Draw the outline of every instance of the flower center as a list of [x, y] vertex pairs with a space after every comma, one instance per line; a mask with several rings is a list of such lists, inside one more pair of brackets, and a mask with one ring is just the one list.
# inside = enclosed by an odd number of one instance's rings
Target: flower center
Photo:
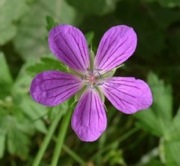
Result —
[[83, 79], [87, 85], [88, 86], [90, 86], [91, 88], [95, 88], [94, 87], [99, 85], [99, 80], [101, 76], [97, 70], [92, 70], [94, 71], [88, 70], [87, 74], [84, 75]]
[[89, 75], [89, 77], [88, 75], [86, 79], [87, 83], [88, 83], [92, 85], [94, 85], [96, 82], [96, 77], [93, 75]]

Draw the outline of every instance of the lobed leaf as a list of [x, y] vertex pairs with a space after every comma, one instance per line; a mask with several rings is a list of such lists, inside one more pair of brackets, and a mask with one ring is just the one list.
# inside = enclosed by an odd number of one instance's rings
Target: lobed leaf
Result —
[[75, 10], [68, 5], [65, 1], [65, 0], [60, 1], [58, 0], [37, 0], [39, 1], [34, 1], [30, 4], [31, 10], [27, 13], [26, 17], [22, 18], [20, 23], [18, 32], [14, 40], [13, 41], [15, 45], [16, 50], [20, 53], [21, 57], [25, 60], [33, 59], [37, 59], [41, 56], [48, 53], [49, 52], [48, 45], [46, 41], [46, 39], [48, 35], [48, 33], [45, 27], [46, 27], [46, 16], [50, 16], [54, 18], [54, 20], [60, 24], [61, 23], [70, 23], [72, 24], [76, 14]]
[[135, 114], [135, 117], [139, 120], [138, 123], [141, 127], [145, 129], [149, 132], [157, 136], [164, 136], [164, 135], [168, 130], [168, 129], [172, 122], [172, 91], [170, 86], [168, 85], [164, 85], [163, 81], [162, 81], [153, 73], [149, 73], [148, 78], [148, 82], [151, 88], [153, 95], [153, 104], [151, 108], [146, 111], [138, 112], [140, 113]]
[[164, 147], [165, 159], [166, 165], [170, 166], [173, 165], [171, 166], [175, 165], [173, 166], [178, 165], [176, 166], [180, 165], [180, 160], [179, 156], [180, 152], [180, 141], [166, 141], [168, 142], [164, 142], [163, 147], [164, 145], [163, 149]]
[[17, 25], [14, 23], [17, 21], [28, 11], [28, 7], [25, 0], [11, 0], [10, 4], [9, 1], [5, 0], [2, 0], [0, 3], [0, 33], [1, 31], [0, 40], [0, 45], [3, 45], [9, 41], [13, 38], [14, 38], [17, 32]]
[[6, 132], [3, 128], [0, 128], [0, 158], [2, 158], [4, 156], [5, 148]]
[[1, 68], [0, 73], [0, 83], [11, 84], [12, 84], [13, 81], [12, 78], [8, 65], [6, 61], [5, 56], [1, 51], [0, 54], [0, 64]]
[[52, 58], [46, 57], [42, 57], [40, 60], [40, 62], [28, 67], [27, 66], [27, 71], [30, 75], [35, 76], [35, 75], [44, 71], [51, 70], [57, 70], [67, 72], [68, 70], [68, 69], [63, 63], [58, 60]]

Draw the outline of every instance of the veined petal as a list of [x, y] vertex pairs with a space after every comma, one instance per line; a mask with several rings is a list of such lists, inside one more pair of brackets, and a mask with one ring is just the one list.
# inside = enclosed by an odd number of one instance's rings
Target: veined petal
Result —
[[49, 106], [54, 106], [59, 104], [63, 102], [69, 98], [81, 89], [82, 85], [82, 83], [81, 79], [70, 74], [65, 73], [57, 71], [47, 71], [39, 74], [34, 78], [31, 84], [30, 91], [32, 98], [37, 102], [44, 105]]
[[128, 59], [134, 52], [137, 44], [137, 38], [136, 34], [132, 28], [125, 25], [118, 25], [120, 26], [115, 26], [109, 29], [103, 36], [100, 42], [95, 59], [95, 68], [98, 69], [103, 72], [106, 72], [118, 66]]
[[95, 89], [87, 89], [83, 94], [80, 99], [77, 105], [73, 114], [71, 124], [73, 129], [78, 136], [82, 141], [91, 142], [97, 140], [100, 136], [105, 130], [107, 125], [107, 122], [106, 115], [103, 102], [102, 102], [98, 93]]
[[83, 72], [84, 71], [86, 71], [89, 66], [90, 61], [89, 58], [90, 58], [89, 55], [87, 43], [85, 38], [81, 31], [75, 27], [68, 25], [59, 25], [55, 27], [49, 32], [49, 36], [48, 40], [50, 49], [52, 52], [54, 54], [64, 63], [68, 65], [71, 68], [75, 70]]
[[101, 86], [101, 89], [102, 91], [111, 103], [120, 111], [127, 114], [132, 114], [138, 111], [143, 109], [147, 109], [152, 103], [152, 95], [151, 91], [149, 87], [144, 81], [130, 77], [124, 77], [126, 78], [120, 77], [111, 77], [113, 78], [109, 78], [106, 80], [104, 82]]

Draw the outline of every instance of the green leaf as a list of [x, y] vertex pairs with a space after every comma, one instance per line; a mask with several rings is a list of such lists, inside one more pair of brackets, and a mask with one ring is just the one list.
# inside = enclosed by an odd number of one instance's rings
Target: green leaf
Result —
[[17, 32], [16, 26], [12, 25], [6, 25], [8, 26], [4, 25], [3, 27], [1, 23], [0, 32], [1, 30], [0, 41], [0, 45], [4, 45], [5, 43], [9, 41], [14, 37], [15, 37], [15, 36]]
[[10, 154], [19, 156], [20, 157], [23, 159], [26, 159], [28, 157], [28, 153], [29, 149], [28, 147], [30, 143], [30, 140], [28, 136], [22, 132], [21, 131], [12, 129], [8, 133], [7, 146], [8, 144], [8, 150], [10, 153]]
[[33, 126], [39, 131], [43, 133], [46, 133], [47, 129], [43, 121], [43, 119], [47, 114], [47, 108], [35, 102], [28, 96], [25, 96], [25, 95], [21, 97], [21, 102], [19, 104], [21, 108], [25, 114], [26, 115], [28, 116], [31, 121]]
[[63, 114], [64, 114], [68, 113], [66, 112], [74, 108], [77, 101], [76, 101], [75, 97], [72, 97], [68, 100], [67, 100], [59, 105], [55, 107], [50, 107], [48, 111], [48, 117], [50, 121], [54, 120], [56, 116], [57, 116], [59, 111], [63, 112]]
[[165, 139], [169, 141], [169, 140], [172, 141], [178, 141], [180, 137], [180, 108], [179, 108], [177, 113], [174, 118], [171, 124], [165, 134]]
[[52, 17], [51, 16], [47, 16], [46, 18], [47, 26], [46, 27], [48, 31], [49, 31], [59, 23], [56, 23]]
[[0, 128], [0, 157], [1, 159], [4, 155], [5, 147], [5, 143], [6, 133], [4, 129]]
[[89, 47], [91, 45], [94, 38], [94, 32], [88, 32], [85, 36]]
[[11, 0], [11, 2], [10, 2], [6, 0], [2, 0], [0, 3], [0, 33], [1, 31], [0, 40], [0, 45], [2, 45], [11, 40], [16, 35], [17, 31], [17, 27], [15, 23], [17, 21], [28, 11], [28, 7], [25, 0]]
[[159, 121], [158, 123], [157, 118], [155, 114], [154, 114], [152, 109], [148, 109], [148, 110], [138, 112], [135, 114], [133, 115], [139, 120], [135, 123], [137, 123], [137, 125], [141, 127], [145, 130], [154, 135], [159, 137], [163, 135], [163, 129], [161, 125], [159, 125]]
[[16, 98], [19, 96], [17, 95], [21, 95], [19, 94], [23, 95], [25, 94], [26, 96], [29, 92], [29, 89], [31, 81], [32, 81], [32, 77], [31, 77], [27, 74], [26, 69], [29, 64], [29, 62], [25, 63], [24, 64], [21, 68], [21, 70], [20, 70], [16, 79], [13, 85], [11, 94]]
[[149, 132], [157, 136], [163, 136], [168, 130], [168, 129], [172, 122], [172, 91], [170, 86], [168, 85], [164, 85], [164, 82], [160, 80], [159, 79], [155, 74], [151, 73], [148, 76], [148, 83], [150, 86], [152, 91], [153, 97], [153, 104], [151, 108], [146, 111], [142, 111], [135, 114], [135, 117], [139, 120], [138, 123], [141, 127], [145, 129]]
[[180, 165], [180, 156], [179, 158], [180, 150], [180, 141], [166, 141], [168, 142], [164, 142], [164, 152], [166, 165], [171, 166], [176, 166]]
[[[180, 126], [180, 120], [179, 122], [180, 118], [180, 106], [179, 108], [176, 115], [175, 116], [173, 120], [173, 124], [177, 125], [178, 126], [179, 125]], [[179, 127], [179, 128], [180, 128], [180, 127]]]
[[22, 112], [30, 122], [32, 127], [36, 128], [37, 130], [41, 132], [46, 133], [46, 128], [44, 123], [42, 119], [47, 113], [47, 109], [41, 105], [34, 102], [30, 96], [28, 95], [29, 91], [30, 83], [32, 80], [32, 79], [27, 73], [25, 69], [29, 64], [29, 62], [24, 64], [14, 84], [13, 83], [12, 94], [13, 95], [16, 105], [20, 108]]
[[4, 55], [1, 51], [0, 53], [0, 64], [1, 68], [0, 73], [0, 83], [11, 84], [12, 84], [13, 81], [12, 80], [11, 74], [10, 73], [9, 68]]
[[[0, 90], [0, 100], [2, 99], [2, 100], [6, 100], [4, 99], [7, 98], [10, 94], [10, 93], [12, 86], [13, 81], [10, 73], [9, 68], [4, 55], [1, 51], [0, 54], [0, 67], [1, 65], [0, 74], [0, 88], [1, 86]], [[1, 103], [3, 101], [0, 101]]]
[[123, 154], [121, 149], [113, 149], [108, 152], [108, 153], [103, 156], [103, 161], [104, 163], [108, 163], [109, 161], [109, 165], [113, 166], [116, 165], [126, 165], [124, 159], [123, 158]]
[[46, 57], [42, 57], [40, 62], [28, 67], [27, 70], [27, 71], [30, 75], [35, 76], [35, 75], [44, 71], [51, 70], [57, 70], [67, 72], [68, 70], [68, 69], [63, 63], [58, 60], [52, 58]]
[[148, 164], [144, 164], [141, 166], [164, 166], [164, 164], [157, 159], [154, 159], [154, 158], [147, 163]]
[[16, 113], [12, 115], [8, 115], [1, 117], [0, 124], [0, 130], [4, 129], [3, 130], [5, 131], [6, 135], [7, 148], [10, 154], [15, 155], [23, 159], [27, 158], [29, 149], [30, 138], [29, 137], [32, 133], [32, 126], [28, 120], [23, 116], [22, 112], [15, 107], [13, 107], [14, 113]]
[[148, 78], [148, 82], [152, 90], [153, 96], [153, 109], [155, 110], [155, 114], [163, 120], [165, 124], [171, 122], [172, 118], [172, 89], [170, 85], [165, 85], [163, 81], [158, 78], [154, 73], [149, 73]]
[[94, 1], [90, 0], [76, 0], [70, 1], [72, 0], [67, 0], [68, 3], [74, 7], [80, 12], [84, 15], [92, 14], [103, 15], [107, 13], [112, 12], [115, 8], [115, 6], [117, 2], [117, 0], [110, 0], [112, 1], [106, 0], [98, 0]]
[[64, 0], [58, 1], [60, 0], [37, 0], [39, 1], [34, 1], [30, 4], [31, 9], [25, 17], [23, 17], [20, 23], [18, 33], [15, 38], [14, 41], [15, 46], [17, 51], [19, 52], [23, 59], [27, 60], [28, 59], [36, 59], [43, 55], [49, 53], [49, 50], [48, 45], [46, 39], [47, 39], [48, 33], [45, 27], [47, 26], [46, 18], [47, 16], [51, 16], [54, 20], [60, 24], [65, 23], [69, 23], [73, 24], [73, 22], [76, 16], [75, 10], [68, 5], [67, 4]]

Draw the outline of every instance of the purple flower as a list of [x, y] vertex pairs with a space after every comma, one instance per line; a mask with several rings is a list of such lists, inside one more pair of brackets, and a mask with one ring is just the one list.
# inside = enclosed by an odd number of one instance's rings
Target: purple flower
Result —
[[101, 40], [95, 57], [93, 61], [91, 59], [86, 40], [81, 31], [75, 27], [68, 25], [58, 25], [50, 31], [48, 40], [50, 49], [57, 58], [69, 67], [71, 71], [70, 74], [59, 71], [46, 71], [39, 74], [34, 78], [31, 85], [30, 92], [34, 100], [39, 103], [48, 106], [55, 106], [63, 102], [84, 88], [84, 90], [81, 96], [73, 114], [71, 124], [73, 129], [79, 138], [83, 141], [96, 141], [106, 129], [107, 123], [106, 113], [103, 98], [102, 100], [103, 93], [118, 111], [128, 114], [132, 114], [140, 110], [148, 108], [152, 103], [152, 96], [150, 88], [144, 81], [130, 77], [111, 77], [110, 74], [113, 69], [115, 69], [129, 58], [134, 53], [137, 42], [137, 38], [136, 34], [132, 28], [125, 25], [120, 25], [110, 28], [104, 35]]

